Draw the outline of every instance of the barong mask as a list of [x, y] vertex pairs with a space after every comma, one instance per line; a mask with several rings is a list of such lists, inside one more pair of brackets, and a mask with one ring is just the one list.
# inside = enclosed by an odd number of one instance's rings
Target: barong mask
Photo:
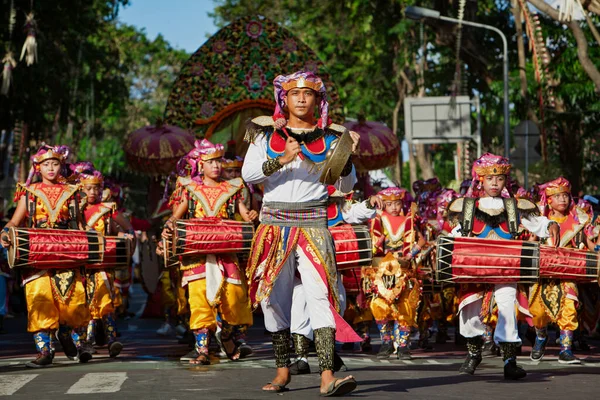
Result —
[[[40, 173], [40, 164], [47, 160], [54, 159], [58, 160], [63, 166], [65, 164], [70, 153], [69, 147], [65, 146], [55, 146], [43, 145], [31, 158], [32, 165], [27, 179], [25, 185], [25, 186], [29, 186], [32, 180], [35, 175]], [[62, 177], [62, 173], [60, 176]]]
[[283, 128], [287, 123], [285, 112], [286, 105], [284, 99], [289, 90], [296, 88], [309, 88], [316, 92], [320, 97], [318, 128], [325, 129], [331, 122], [328, 116], [329, 105], [328, 105], [325, 85], [321, 79], [313, 73], [309, 71], [299, 71], [289, 75], [280, 75], [275, 78], [273, 82], [274, 86], [274, 93], [276, 105], [273, 117], [277, 130]]
[[485, 176], [494, 175], [506, 175], [506, 183], [504, 188], [502, 189], [501, 196], [505, 198], [509, 198], [510, 194], [507, 188], [510, 186], [510, 175], [511, 165], [506, 158], [489, 153], [486, 153], [475, 161], [472, 168], [472, 178], [471, 185], [466, 193], [465, 197], [480, 197], [483, 193], [483, 185], [482, 183]]

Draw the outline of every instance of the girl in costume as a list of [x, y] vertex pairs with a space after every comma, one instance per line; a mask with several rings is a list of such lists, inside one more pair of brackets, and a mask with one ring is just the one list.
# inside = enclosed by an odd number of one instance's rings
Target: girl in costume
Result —
[[[209, 365], [208, 348], [210, 333], [217, 329], [217, 314], [222, 320], [221, 340], [227, 356], [233, 360], [237, 360], [241, 354], [233, 339], [233, 326], [238, 325], [252, 325], [252, 317], [247, 289], [235, 254], [222, 254], [183, 258], [181, 262], [182, 278], [182, 286], [188, 286], [190, 312], [190, 327], [195, 337], [195, 349], [199, 356], [189, 363]], [[163, 232], [163, 237], [168, 238], [172, 237], [175, 220], [185, 218], [198, 218], [211, 217], [231, 220], [236, 211], [249, 223], [259, 216], [255, 211], [249, 211], [243, 203], [239, 193], [243, 186], [241, 178], [227, 181], [221, 180], [222, 158], [225, 150], [221, 144], [214, 145], [205, 139], [195, 143], [195, 147], [180, 162], [180, 167], [185, 164], [190, 170], [190, 177], [179, 179], [180, 200], [172, 216], [166, 223]]]
[[[86, 300], [83, 276], [78, 269], [53, 268], [51, 265], [44, 269], [22, 269], [22, 283], [25, 287], [28, 313], [28, 331], [33, 333], [38, 355], [36, 359], [26, 364], [27, 367], [37, 368], [49, 366], [52, 362], [54, 355], [52, 337], [58, 329], [57, 336], [67, 356], [73, 359], [78, 357], [80, 362], [88, 362], [92, 357], [90, 348], [85, 342], [85, 333], [90, 316]], [[26, 184], [18, 183], [15, 199], [18, 203], [14, 215], [5, 226], [1, 236], [2, 247], [7, 248], [14, 244], [9, 241], [8, 228], [22, 226], [25, 221], [27, 226], [32, 228], [71, 229], [81, 229], [77, 198], [78, 186], [66, 184], [61, 172], [69, 154], [69, 149], [65, 146], [51, 146], [43, 145], [31, 159], [32, 167]], [[42, 178], [39, 183], [31, 183], [34, 177]], [[71, 330], [76, 331], [74, 344], [71, 338]]]

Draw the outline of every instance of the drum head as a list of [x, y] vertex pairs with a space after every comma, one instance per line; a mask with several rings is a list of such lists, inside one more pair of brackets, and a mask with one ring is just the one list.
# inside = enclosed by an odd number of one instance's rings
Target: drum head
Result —
[[17, 237], [16, 230], [14, 227], [10, 227], [8, 233], [11, 244], [7, 251], [8, 253], [8, 263], [10, 267], [10, 268], [14, 268], [15, 261], [17, 257], [18, 249]]
[[345, 131], [341, 136], [341, 137], [333, 142], [330, 149], [327, 154], [325, 163], [319, 181], [327, 185], [334, 185], [339, 178], [352, 152], [352, 148], [353, 142], [351, 137], [349, 131]]
[[156, 291], [159, 281], [160, 272], [159, 257], [156, 253], [156, 244], [151, 240], [144, 242], [140, 242], [141, 268], [141, 273], [144, 286], [149, 293], [152, 294]]

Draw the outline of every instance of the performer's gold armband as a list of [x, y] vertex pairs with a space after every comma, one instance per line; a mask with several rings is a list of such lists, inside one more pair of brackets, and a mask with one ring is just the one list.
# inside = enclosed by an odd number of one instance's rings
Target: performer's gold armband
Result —
[[279, 161], [279, 157], [275, 157], [277, 158], [270, 159], [264, 162], [262, 166], [262, 169], [265, 176], [270, 176], [274, 173], [284, 167], [283, 166]]

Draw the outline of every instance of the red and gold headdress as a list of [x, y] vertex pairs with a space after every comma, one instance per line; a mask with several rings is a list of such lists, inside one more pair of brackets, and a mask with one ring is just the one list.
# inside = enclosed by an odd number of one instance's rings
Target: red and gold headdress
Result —
[[472, 178], [471, 185], [465, 196], [468, 197], [475, 197], [479, 196], [479, 190], [481, 190], [481, 183], [485, 176], [494, 175], [506, 175], [507, 179], [506, 185], [502, 192], [502, 197], [510, 197], [507, 187], [509, 184], [508, 180], [510, 175], [511, 166], [507, 158], [489, 153], [486, 153], [474, 162], [472, 169]]
[[[539, 206], [545, 211], [550, 202], [550, 197], [560, 193], [566, 193], [571, 194], [571, 185], [569, 181], [563, 177], [560, 177], [556, 179], [546, 183], [539, 186], [540, 196], [540, 201]], [[572, 197], [570, 202], [573, 203]], [[546, 212], [543, 213], [546, 214]]]
[[65, 164], [70, 153], [69, 147], [65, 146], [56, 146], [42, 145], [38, 151], [33, 155], [32, 154], [31, 159], [32, 165], [25, 185], [29, 186], [34, 175], [40, 172], [39, 165], [47, 160], [54, 159], [58, 160], [61, 164]]
[[190, 176], [193, 178], [203, 173], [201, 168], [202, 162], [217, 159], [222, 159], [225, 152], [224, 146], [221, 144], [213, 144], [205, 138], [201, 140], [196, 140], [194, 144], [194, 148], [186, 155], [180, 159], [177, 165], [177, 172], [179, 176]]
[[378, 194], [379, 197], [384, 201], [388, 201], [403, 200], [405, 199], [407, 194], [407, 190], [402, 188], [394, 187], [388, 187], [388, 188], [381, 190]]
[[80, 183], [83, 185], [98, 185], [102, 187], [104, 184], [104, 178], [100, 171], [94, 170], [92, 173], [88, 172], [80, 174]]
[[295, 88], [308, 88], [313, 90], [321, 96], [321, 101], [319, 105], [319, 111], [320, 117], [318, 123], [318, 127], [323, 129], [331, 123], [328, 116], [329, 106], [326, 96], [326, 88], [322, 79], [312, 72], [308, 71], [298, 71], [289, 75], [279, 75], [273, 80], [276, 106], [273, 118], [279, 129], [287, 123], [286, 117], [284, 112], [285, 106], [284, 98], [288, 91]]

